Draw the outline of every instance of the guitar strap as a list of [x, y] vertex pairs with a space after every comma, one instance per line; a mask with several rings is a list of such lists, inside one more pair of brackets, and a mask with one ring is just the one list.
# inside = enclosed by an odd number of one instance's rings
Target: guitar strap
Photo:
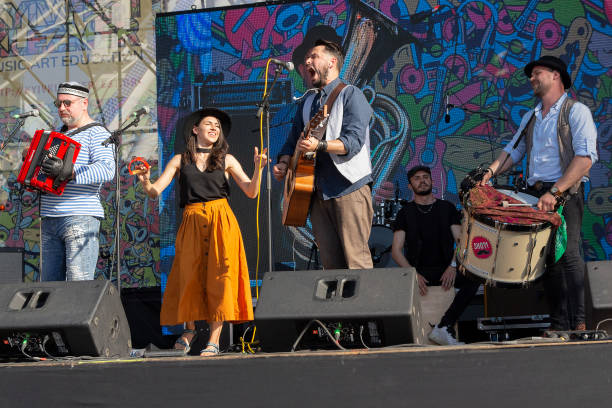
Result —
[[[321, 108], [320, 111], [323, 111], [327, 106], [327, 110], [328, 114], [333, 106], [340, 92], [348, 85], [344, 84], [346, 83], [340, 82], [332, 91], [327, 99], [325, 103]], [[320, 140], [325, 134], [325, 131], [321, 132], [320, 133], [320, 138], [316, 136], [314, 137]], [[325, 122], [324, 126], [327, 127], [327, 122]]]

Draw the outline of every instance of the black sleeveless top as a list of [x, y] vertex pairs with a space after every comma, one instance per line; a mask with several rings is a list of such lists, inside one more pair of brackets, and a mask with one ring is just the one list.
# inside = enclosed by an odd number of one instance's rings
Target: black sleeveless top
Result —
[[206, 202], [218, 199], [230, 197], [230, 187], [223, 168], [221, 169], [200, 171], [195, 164], [191, 163], [181, 168], [179, 181], [180, 191], [180, 207], [183, 208], [186, 204]]

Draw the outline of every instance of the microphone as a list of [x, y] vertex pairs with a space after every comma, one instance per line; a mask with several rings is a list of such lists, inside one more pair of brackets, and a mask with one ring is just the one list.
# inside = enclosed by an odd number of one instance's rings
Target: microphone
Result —
[[35, 109], [31, 111], [25, 113], [12, 115], [13, 118], [18, 119], [30, 117], [32, 116], [37, 117], [39, 116], [39, 110]]
[[150, 108], [147, 106], [143, 106], [143, 107], [136, 111], [137, 112], [132, 113], [132, 116], [140, 118], [139, 117], [150, 112]]
[[445, 5], [438, 5], [432, 8], [432, 9], [416, 13], [412, 15], [410, 15], [410, 23], [418, 23], [424, 20], [433, 14], [445, 7], [448, 7]]
[[273, 59], [270, 59], [271, 62], [279, 66], [283, 66], [287, 71], [291, 71], [294, 70], [294, 65], [291, 61], [287, 61], [287, 62], [272, 58]]
[[301, 100], [307, 96], [312, 92], [313, 92], [317, 93], [321, 91], [317, 88], [310, 88], [301, 95], [302, 96], [297, 97], [293, 96], [291, 100], [295, 103]]
[[454, 106], [450, 104], [449, 103], [449, 97], [447, 93], [446, 98], [446, 113], [444, 119], [445, 123], [449, 123], [450, 121], [449, 107], [450, 108]]

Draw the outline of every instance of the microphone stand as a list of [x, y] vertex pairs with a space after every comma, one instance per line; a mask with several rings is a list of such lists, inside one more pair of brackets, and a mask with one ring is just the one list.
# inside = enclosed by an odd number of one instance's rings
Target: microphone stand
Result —
[[[257, 118], [261, 118], [261, 116], [265, 111], [265, 131], [266, 143], [268, 147], [268, 158], [270, 155], [270, 108], [269, 98], [282, 70], [282, 66], [277, 66], [274, 73], [274, 77], [268, 91], [264, 96], [261, 102], [258, 104], [259, 108], [257, 112]], [[268, 220], [268, 263], [269, 261], [268, 271], [272, 272], [273, 259], [272, 258], [272, 221], [271, 198], [272, 189], [271, 176], [271, 161], [269, 160], [266, 173], [267, 179], [267, 198]]]
[[[503, 121], [508, 121], [508, 119], [500, 116], [496, 116], [482, 111], [480, 110], [476, 110], [468, 108], [458, 105], [451, 104], [447, 104], [447, 108], [456, 108], [461, 109], [467, 112], [480, 115], [490, 120]], [[495, 160], [494, 156], [494, 152], [493, 145], [490, 135], [488, 135], [488, 139], [491, 149], [492, 160]]]
[[[120, 222], [120, 193], [121, 193], [119, 172], [120, 168], [119, 166], [120, 156], [121, 136], [124, 131], [133, 126], [139, 125], [140, 115], [137, 115], [130, 123], [119, 129], [111, 132], [111, 136], [106, 139], [101, 145], [105, 147], [112, 143], [114, 145], [115, 163], [115, 235], [114, 239], [115, 251], [115, 256], [117, 279], [117, 290], [120, 295], [121, 289], [120, 273], [121, 271], [121, 252], [120, 243], [121, 239], [120, 230], [121, 223]], [[111, 269], [109, 278], [112, 282], [112, 267]]]
[[457, 108], [471, 113], [478, 114], [486, 118], [494, 120], [508, 121], [508, 119], [503, 117], [493, 115], [479, 110], [475, 110], [461, 106], [451, 104], [447, 104], [448, 109], [449, 108]]
[[26, 118], [19, 118], [15, 127], [7, 137], [2, 143], [0, 146], [0, 151], [1, 153], [16, 134], [19, 129], [24, 125], [25, 121]]

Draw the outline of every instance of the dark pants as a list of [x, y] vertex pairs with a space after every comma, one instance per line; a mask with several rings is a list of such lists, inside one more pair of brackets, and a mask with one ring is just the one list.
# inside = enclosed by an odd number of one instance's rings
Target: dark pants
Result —
[[[481, 283], [473, 281], [466, 277], [461, 273], [457, 271], [454, 286], [455, 288], [459, 289], [455, 296], [453, 301], [445, 313], [438, 325], [440, 327], [444, 326], [453, 327], [476, 293]], [[419, 268], [418, 272], [429, 282], [429, 286], [440, 286], [440, 278], [444, 272], [445, 267], [440, 268]]]
[[[567, 245], [565, 253], [558, 262], [554, 263], [554, 253], [550, 254], [553, 258], [548, 264], [543, 283], [550, 309], [551, 321], [551, 330], [569, 330], [574, 329], [580, 324], [585, 322], [585, 301], [584, 288], [585, 264], [581, 252], [581, 231], [584, 203], [584, 184], [581, 185], [576, 194], [572, 195], [565, 204], [563, 211], [567, 229]], [[527, 191], [539, 197], [548, 190], [544, 190], [540, 193], [532, 191]]]

